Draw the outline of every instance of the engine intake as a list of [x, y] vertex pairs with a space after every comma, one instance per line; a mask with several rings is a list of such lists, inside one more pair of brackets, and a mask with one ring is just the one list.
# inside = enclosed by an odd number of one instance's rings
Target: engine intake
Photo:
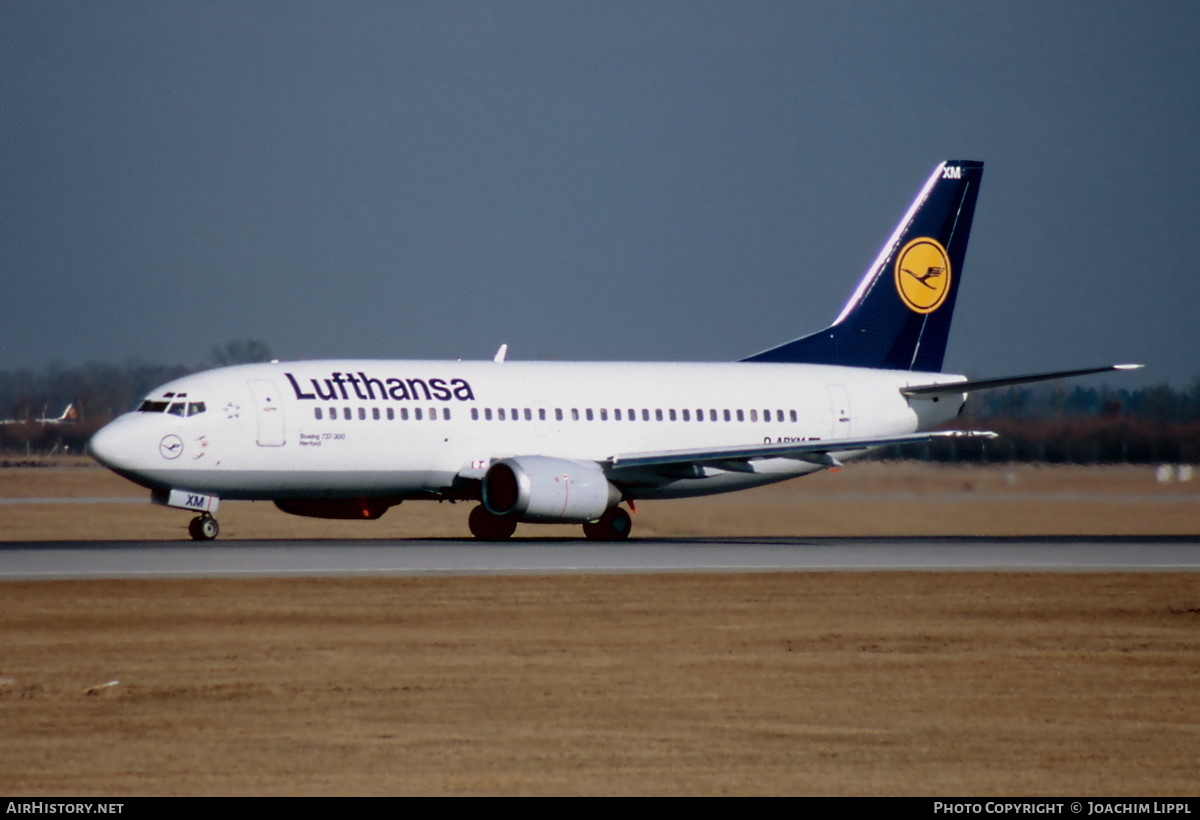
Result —
[[621, 494], [595, 464], [541, 456], [522, 456], [499, 460], [489, 468], [482, 481], [482, 501], [488, 511], [496, 515], [511, 515], [522, 521], [546, 523], [584, 523], [596, 520], [608, 509], [620, 502]]

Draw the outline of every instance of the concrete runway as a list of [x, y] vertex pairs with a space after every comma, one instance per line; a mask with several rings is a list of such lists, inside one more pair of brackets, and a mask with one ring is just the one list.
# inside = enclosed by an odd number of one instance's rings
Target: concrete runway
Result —
[[517, 539], [500, 545], [458, 540], [316, 541], [120, 542], [13, 542], [0, 544], [0, 581], [156, 577], [314, 577], [587, 573], [863, 571], [1179, 571], [1200, 572], [1200, 538], [1192, 536], [1090, 537], [816, 538], [773, 538], [635, 539], [614, 545], [564, 539]]

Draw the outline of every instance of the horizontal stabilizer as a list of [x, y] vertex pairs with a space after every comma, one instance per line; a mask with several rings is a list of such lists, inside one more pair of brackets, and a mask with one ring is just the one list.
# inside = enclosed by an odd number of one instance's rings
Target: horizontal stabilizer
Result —
[[967, 393], [1013, 385], [1089, 375], [1106, 372], [1133, 370], [1145, 367], [1140, 364], [1118, 364], [1077, 370], [1048, 372], [1018, 376], [923, 385], [901, 388], [900, 392], [906, 397], [927, 397]]

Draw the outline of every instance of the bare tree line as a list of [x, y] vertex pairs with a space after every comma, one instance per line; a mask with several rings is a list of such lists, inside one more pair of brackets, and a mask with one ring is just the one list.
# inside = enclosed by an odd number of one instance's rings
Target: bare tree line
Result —
[[1200, 463], [1200, 377], [1182, 390], [1164, 384], [1135, 389], [1108, 386], [1071, 388], [1059, 386], [1012, 387], [971, 396], [953, 427], [998, 432], [998, 439], [942, 440], [929, 444], [885, 449], [880, 458], [909, 458], [948, 462], [1131, 463]]
[[[113, 418], [134, 408], [146, 394], [161, 384], [188, 374], [213, 367], [248, 362], [270, 360], [271, 354], [268, 345], [260, 340], [236, 340], [215, 346], [207, 359], [193, 366], [156, 364], [133, 360], [120, 364], [93, 362], [72, 366], [54, 364], [41, 369], [0, 370], [0, 416], [7, 422], [0, 426], [0, 452], [15, 454], [58, 452], [79, 452], [93, 433]], [[71, 424], [46, 424], [38, 419], [57, 418], [69, 404], [74, 407], [78, 418]]]

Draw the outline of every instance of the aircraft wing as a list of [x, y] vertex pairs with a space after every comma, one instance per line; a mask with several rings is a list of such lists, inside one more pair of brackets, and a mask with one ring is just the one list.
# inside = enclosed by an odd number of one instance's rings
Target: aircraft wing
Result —
[[645, 468], [711, 467], [745, 471], [748, 461], [771, 458], [790, 458], [825, 466], [839, 466], [840, 462], [830, 454], [854, 451], [883, 446], [924, 442], [939, 438], [996, 438], [996, 433], [984, 431], [927, 431], [907, 434], [857, 438], [833, 439], [687, 450], [676, 450], [613, 455], [600, 463], [608, 471]]

